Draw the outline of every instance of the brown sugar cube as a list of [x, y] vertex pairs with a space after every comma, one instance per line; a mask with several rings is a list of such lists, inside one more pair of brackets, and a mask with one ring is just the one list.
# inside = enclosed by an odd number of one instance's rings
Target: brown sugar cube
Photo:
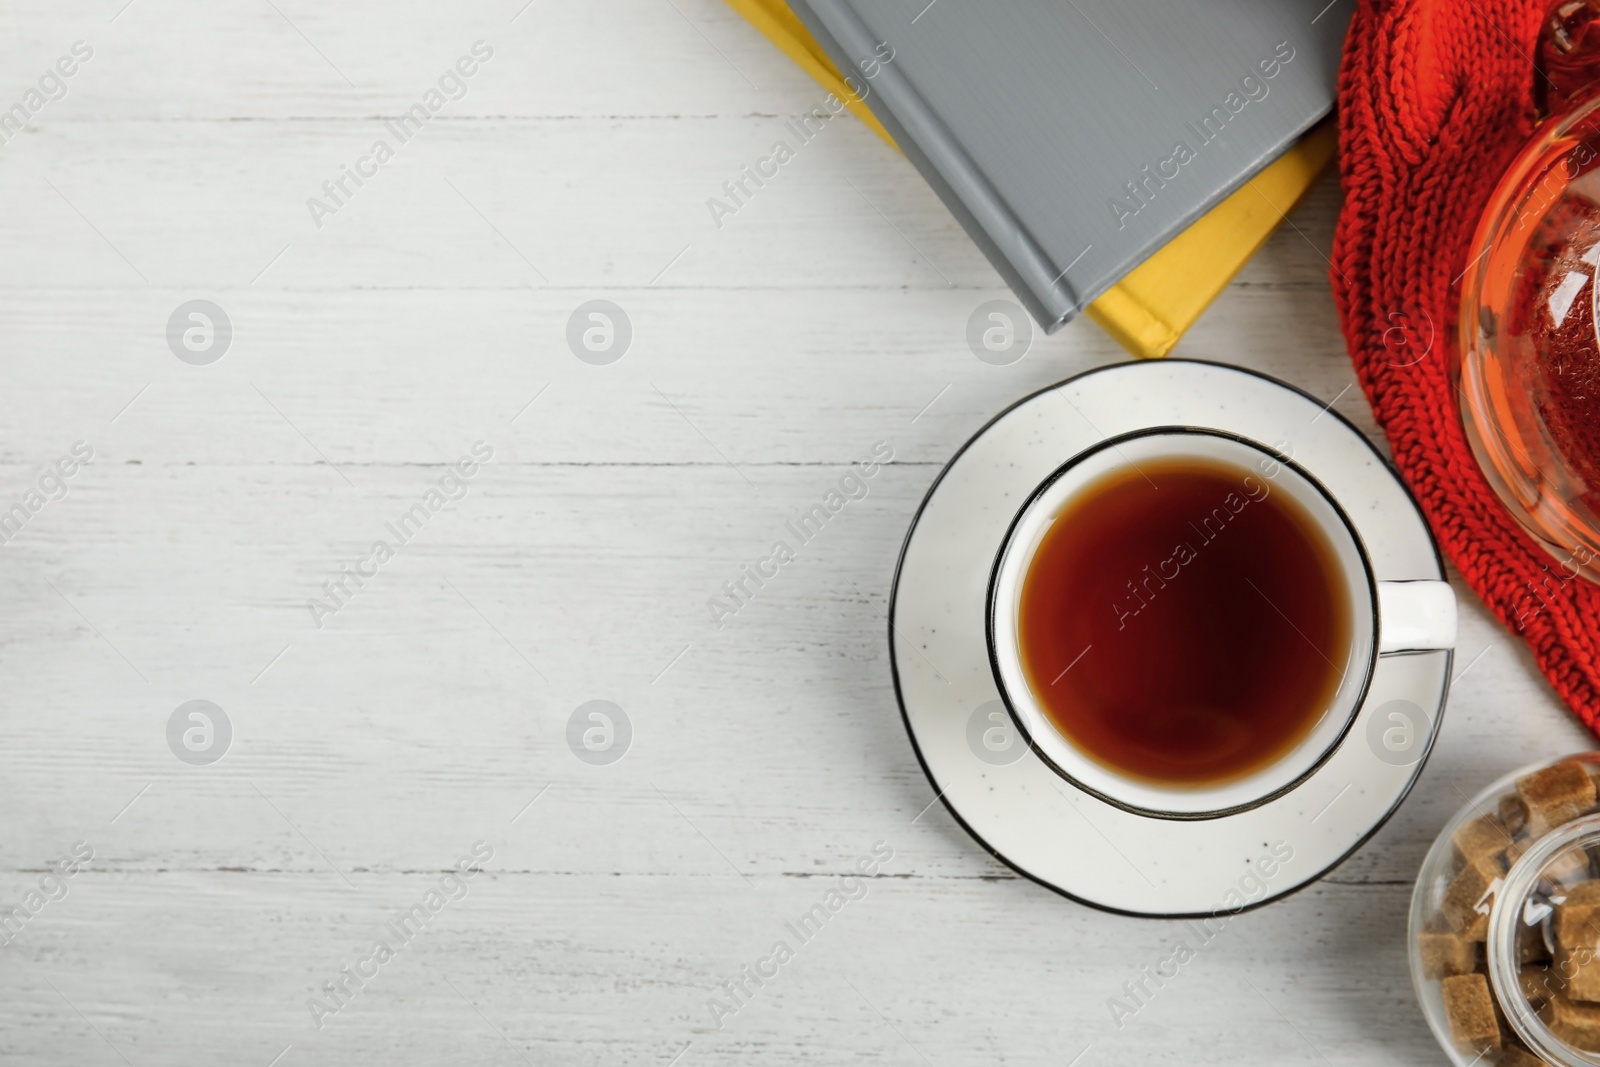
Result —
[[1600, 1005], [1579, 1003], [1560, 995], [1553, 995], [1538, 1014], [1558, 1037], [1579, 1048], [1590, 1051], [1600, 1051]]
[[1460, 936], [1466, 941], [1476, 943], [1485, 943], [1487, 939], [1489, 916], [1488, 911], [1475, 913], [1464, 929], [1460, 932]]
[[1596, 786], [1586, 764], [1576, 760], [1566, 760], [1519, 779], [1516, 783], [1516, 792], [1528, 809], [1527, 831], [1535, 837], [1542, 836], [1554, 828], [1592, 810], [1596, 801]]
[[1498, 1067], [1547, 1067], [1545, 1062], [1520, 1046], [1508, 1046], [1498, 1061]]
[[1548, 967], [1537, 963], [1529, 963], [1517, 969], [1517, 983], [1522, 986], [1522, 994], [1536, 1007], [1550, 999], [1550, 993], [1561, 992], [1554, 987], [1557, 980]]
[[1425, 976], [1430, 979], [1439, 979], [1450, 976], [1471, 973], [1475, 968], [1477, 960], [1477, 948], [1473, 941], [1455, 932], [1442, 928], [1434, 927], [1423, 931], [1417, 936]]
[[1600, 881], [1586, 881], [1568, 888], [1562, 901], [1555, 906], [1554, 928], [1557, 943], [1568, 950], [1586, 946], [1593, 952], [1596, 943], [1600, 941]]
[[1501, 1031], [1496, 1017], [1495, 1004], [1484, 975], [1474, 973], [1447, 977], [1442, 980], [1441, 989], [1447, 1022], [1453, 1042], [1463, 1051], [1480, 1052], [1501, 1047]]
[[1487, 815], [1462, 823], [1450, 836], [1458, 856], [1464, 862], [1500, 857], [1512, 842], [1512, 838], [1497, 816]]
[[1564, 987], [1562, 991], [1570, 999], [1592, 1004], [1600, 1001], [1600, 958], [1590, 946], [1573, 949], [1560, 949], [1554, 965], [1554, 973], [1558, 974]]
[[1501, 798], [1498, 809], [1498, 817], [1502, 825], [1508, 833], [1514, 836], [1522, 832], [1526, 826], [1528, 815], [1527, 807], [1521, 799], [1513, 793]]
[[1519, 981], [1522, 992], [1526, 999], [1537, 1008], [1547, 1001], [1553, 995], [1563, 992], [1563, 984], [1558, 973], [1541, 964], [1523, 965], [1519, 970]]
[[1466, 862], [1449, 884], [1440, 903], [1441, 913], [1452, 930], [1462, 933], [1480, 914], [1487, 915], [1493, 887], [1504, 872], [1497, 860], [1484, 859]]

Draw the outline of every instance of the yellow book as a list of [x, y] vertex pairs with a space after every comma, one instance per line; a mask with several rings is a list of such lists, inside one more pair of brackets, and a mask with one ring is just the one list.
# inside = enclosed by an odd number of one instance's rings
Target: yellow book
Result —
[[[1300, 141], [1089, 304], [1084, 312], [1136, 357], [1153, 358], [1166, 355], [1333, 161], [1337, 138], [1336, 128], [1331, 117], [1312, 129]], [[892, 146], [890, 134], [858, 97], [848, 89], [840, 72], [784, 0], [726, 0], [740, 14]]]

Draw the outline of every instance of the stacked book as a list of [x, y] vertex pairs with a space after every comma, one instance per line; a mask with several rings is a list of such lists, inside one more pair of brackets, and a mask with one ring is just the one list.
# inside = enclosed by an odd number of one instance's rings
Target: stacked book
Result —
[[1216, 0], [1205, 5], [1174, 5], [1162, 0], [1014, 0], [1002, 4], [957, 0], [730, 0], [729, 4], [879, 134], [911, 159], [1040, 324], [1050, 332], [1083, 311], [1137, 357], [1164, 356], [1334, 159], [1336, 134], [1329, 120], [1347, 11], [1321, 0]]

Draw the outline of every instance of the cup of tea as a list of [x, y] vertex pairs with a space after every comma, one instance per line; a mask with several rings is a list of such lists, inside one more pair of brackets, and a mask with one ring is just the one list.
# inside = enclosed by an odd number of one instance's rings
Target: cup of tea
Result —
[[1309, 473], [1262, 443], [1212, 429], [1160, 427], [1106, 440], [1063, 464], [1023, 502], [997, 554], [988, 589], [987, 634], [990, 660], [1002, 698], [1022, 735], [1050, 768], [1079, 788], [1136, 814], [1196, 820], [1231, 814], [1277, 798], [1307, 779], [1339, 747], [1363, 703], [1378, 657], [1454, 646], [1457, 604], [1448, 583], [1437, 581], [1378, 582], [1362, 540], [1336, 500]]

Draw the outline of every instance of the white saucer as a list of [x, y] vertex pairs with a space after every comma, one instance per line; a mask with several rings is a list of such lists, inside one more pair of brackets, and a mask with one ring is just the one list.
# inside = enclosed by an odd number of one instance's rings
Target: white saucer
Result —
[[1444, 580], [1443, 562], [1419, 511], [1385, 461], [1355, 428], [1314, 398], [1272, 379], [1233, 367], [1195, 361], [1169, 360], [1117, 365], [1081, 375], [1032, 395], [1000, 414], [961, 449], [937, 478], [915, 517], [900, 556], [890, 608], [890, 649], [896, 689], [907, 728], [923, 768], [945, 806], [984, 848], [1016, 871], [1075, 900], [1111, 911], [1148, 916], [1195, 917], [1238, 911], [1281, 897], [1317, 879], [1357, 849], [1401, 803], [1428, 757], [1443, 710], [1453, 653], [1440, 651], [1379, 657], [1355, 720], [1330, 757], [1296, 788], [1258, 807], [1212, 819], [1184, 821], [1135, 814], [1084, 793], [1052, 770], [1019, 737], [1000, 700], [986, 645], [985, 614], [989, 576], [1011, 520], [1037, 486], [1069, 458], [1107, 438], [1161, 425], [1211, 428], [1255, 440], [1289, 457], [1327, 490], [1349, 518], [1379, 580]]

